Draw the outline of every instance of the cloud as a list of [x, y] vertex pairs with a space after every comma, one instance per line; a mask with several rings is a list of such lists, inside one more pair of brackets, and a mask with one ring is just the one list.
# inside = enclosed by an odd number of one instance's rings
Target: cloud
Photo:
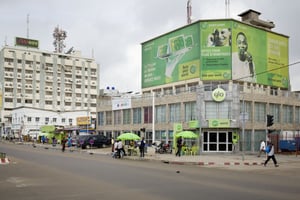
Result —
[[[187, 0], [153, 0], [149, 1], [131, 0], [116, 0], [112, 1], [96, 0], [83, 1], [79, 0], [53, 0], [46, 3], [38, 0], [19, 1], [15, 0], [1, 0], [0, 15], [1, 30], [0, 35], [0, 40], [13, 46], [14, 36], [27, 37], [27, 14], [29, 14], [29, 37], [40, 41], [40, 49], [54, 51], [52, 32], [57, 25], [67, 32], [66, 42], [67, 46], [66, 50], [72, 47], [81, 51], [83, 56], [89, 57], [93, 56], [100, 65], [100, 89], [113, 84], [119, 91], [126, 91], [131, 90], [136, 91], [140, 90], [141, 62], [141, 43], [170, 31], [186, 25], [186, 6]], [[291, 63], [299, 60], [300, 43], [298, 35], [300, 31], [296, 26], [298, 22], [298, 10], [300, 2], [294, 0], [289, 3], [279, 0], [255, 0], [251, 1], [241, 0], [230, 0], [230, 18], [240, 19], [237, 15], [251, 8], [262, 13], [261, 19], [274, 21], [276, 27], [274, 31], [290, 36], [289, 54]], [[192, 14], [194, 21], [205, 19], [220, 19], [225, 17], [225, 5], [224, 0], [215, 0], [213, 4], [210, 0], [192, 1]], [[290, 78], [294, 89], [300, 89], [299, 77], [300, 71], [299, 64], [290, 68]]]

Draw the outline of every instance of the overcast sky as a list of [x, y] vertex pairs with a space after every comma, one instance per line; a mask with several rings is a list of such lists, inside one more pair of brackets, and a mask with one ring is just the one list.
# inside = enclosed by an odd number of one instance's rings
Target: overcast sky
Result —
[[[122, 92], [135, 91], [140, 91], [141, 85], [141, 43], [160, 35], [186, 25], [186, 8], [187, 0], [71, 0], [52, 0], [48, 1], [38, 0], [0, 0], [0, 35], [1, 47], [6, 44], [14, 45], [14, 37], [27, 37], [27, 30], [29, 26], [29, 38], [39, 40], [40, 50], [54, 51], [52, 32], [57, 25], [67, 32], [66, 45], [65, 51], [72, 47], [76, 50], [80, 50], [83, 56], [90, 57], [94, 56], [95, 60], [100, 66], [100, 88], [114, 87]], [[300, 0], [230, 0], [230, 18], [241, 20], [237, 15], [251, 8], [261, 13], [260, 19], [273, 21], [275, 25], [274, 31], [289, 36], [289, 60], [290, 64], [300, 61], [300, 37], [299, 19]], [[220, 19], [225, 18], [225, 0], [192, 0], [192, 11], [193, 21], [209, 19]], [[290, 75], [292, 90], [300, 90], [300, 64], [290, 66]], [[29, 23], [26, 22], [29, 13]]]

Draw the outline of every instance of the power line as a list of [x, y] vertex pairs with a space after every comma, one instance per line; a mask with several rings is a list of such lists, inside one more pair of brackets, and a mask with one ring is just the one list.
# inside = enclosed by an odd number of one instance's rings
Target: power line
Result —
[[[255, 73], [255, 76], [261, 75], [269, 72], [278, 70], [291, 66], [298, 64], [300, 64], [300, 61], [299, 61], [286, 65], [276, 68], [269, 70], [264, 71], [257, 73]], [[244, 78], [249, 78], [254, 76], [253, 73], [252, 75], [246, 76], [236, 79], [235, 79], [236, 81], [246, 79]]]

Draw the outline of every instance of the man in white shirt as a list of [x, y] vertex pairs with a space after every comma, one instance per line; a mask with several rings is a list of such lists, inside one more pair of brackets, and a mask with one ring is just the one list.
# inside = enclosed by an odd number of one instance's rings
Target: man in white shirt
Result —
[[238, 80], [252, 82], [256, 82], [255, 66], [253, 60], [252, 56], [248, 51], [248, 44], [246, 35], [242, 32], [240, 32], [239, 34], [238, 32], [236, 39], [236, 43], [238, 50], [238, 52], [236, 52], [232, 53], [232, 77], [234, 80]]
[[260, 147], [259, 152], [257, 157], [260, 157], [262, 152], [264, 153], [265, 151], [265, 141], [261, 140], [260, 143]]
[[125, 150], [124, 150], [122, 141], [120, 139], [117, 143], [117, 147], [118, 155], [121, 159], [122, 155], [121, 157], [121, 151], [125, 157], [126, 155]]
[[270, 159], [272, 159], [275, 167], [279, 167], [278, 163], [277, 165], [277, 159], [276, 161], [275, 154], [274, 145], [271, 143], [270, 142], [266, 148], [267, 155], [267, 159], [264, 163], [265, 168], [267, 164]]

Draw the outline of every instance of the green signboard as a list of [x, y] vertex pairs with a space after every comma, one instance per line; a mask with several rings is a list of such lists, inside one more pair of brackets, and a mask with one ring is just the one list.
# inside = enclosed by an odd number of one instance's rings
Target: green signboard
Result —
[[289, 79], [288, 66], [288, 37], [270, 32], [234, 20], [229, 19], [227, 20], [218, 20], [200, 21], [168, 33], [142, 44], [142, 88], [157, 86], [197, 78], [204, 81], [212, 81], [233, 80], [250, 82], [277, 87], [288, 88]]
[[39, 42], [40, 41], [36, 40], [25, 38], [16, 37], [15, 41], [15, 45], [18, 46], [30, 47], [35, 48], [39, 48]]
[[200, 126], [200, 124], [198, 120], [191, 120], [193, 121], [189, 121], [189, 128], [199, 128]]
[[289, 82], [288, 60], [288, 38], [276, 35], [276, 34], [271, 33], [267, 33], [267, 69], [268, 73], [266, 74], [266, 78], [264, 79], [263, 84], [280, 87], [287, 88], [288, 88]]
[[231, 21], [211, 21], [205, 22], [200, 23], [201, 53], [201, 80], [230, 80], [231, 78]]
[[209, 128], [226, 128], [230, 127], [230, 120], [228, 119], [210, 119], [208, 120], [209, 122]]
[[179, 132], [183, 130], [182, 124], [180, 123], [174, 123], [173, 125], [173, 129], [174, 133]]
[[265, 85], [287, 88], [289, 80], [288, 69], [288, 38], [243, 24], [238, 22], [233, 22], [232, 39], [232, 76], [233, 80], [238, 80], [257, 83]]
[[53, 125], [45, 125], [41, 127], [41, 132], [46, 133], [53, 133], [55, 130], [55, 126]]
[[224, 101], [226, 97], [226, 93], [224, 89], [221, 88], [217, 88], [213, 90], [212, 93], [212, 97], [214, 101], [219, 102]]
[[142, 88], [165, 84], [199, 77], [200, 71], [199, 48], [199, 31], [198, 24], [195, 24], [184, 28], [170, 33], [145, 43], [142, 46]]

